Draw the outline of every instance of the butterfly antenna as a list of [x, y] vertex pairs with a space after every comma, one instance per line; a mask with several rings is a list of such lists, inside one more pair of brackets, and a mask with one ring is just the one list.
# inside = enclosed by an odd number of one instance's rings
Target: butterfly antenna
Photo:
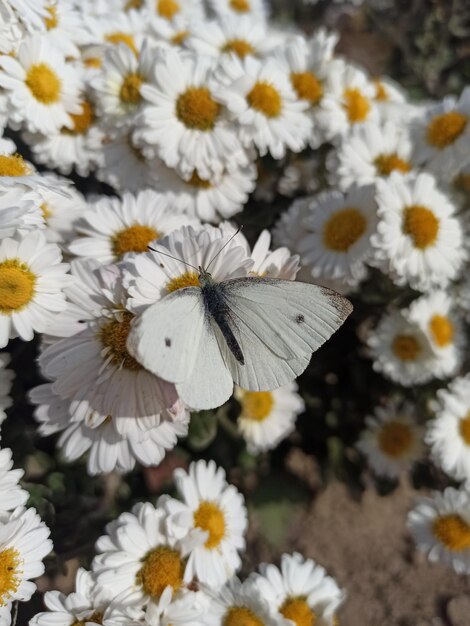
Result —
[[156, 253], [161, 255], [166, 256], [182, 263], [194, 269], [199, 273], [200, 269], [189, 263], [188, 263], [182, 259], [160, 251], [155, 249], [148, 245], [148, 249]]
[[206, 270], [208, 272], [211, 265], [225, 248], [240, 232], [241, 231], [243, 226], [239, 226], [237, 230], [221, 248], [213, 258], [212, 258], [207, 267]]

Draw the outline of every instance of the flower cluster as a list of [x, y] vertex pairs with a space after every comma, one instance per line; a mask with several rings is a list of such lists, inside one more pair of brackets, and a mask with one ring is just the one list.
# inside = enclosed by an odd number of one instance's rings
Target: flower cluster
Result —
[[159, 626], [185, 626], [259, 624], [270, 626], [289, 626], [305, 622], [333, 626], [337, 610], [346, 595], [322, 567], [296, 553], [282, 556], [280, 568], [264, 563], [242, 583], [235, 574], [241, 567], [240, 551], [245, 547], [246, 513], [243, 497], [234, 486], [227, 484], [224, 471], [212, 462], [199, 461], [190, 465], [188, 471], [177, 469], [174, 474], [178, 498], [161, 495], [155, 506], [147, 502], [135, 504], [131, 512], [123, 513], [106, 527], [106, 534], [98, 539], [91, 572], [80, 568], [77, 573], [75, 592], [67, 596], [57, 591], [46, 592], [44, 600], [49, 612], [38, 613], [30, 622], [31, 626], [50, 626], [61, 623], [98, 623], [104, 626]]

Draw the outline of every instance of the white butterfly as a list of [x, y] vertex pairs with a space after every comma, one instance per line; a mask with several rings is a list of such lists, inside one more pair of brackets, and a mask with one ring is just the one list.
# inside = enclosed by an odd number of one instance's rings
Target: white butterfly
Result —
[[127, 349], [145, 368], [166, 381], [174, 383], [181, 399], [190, 407], [196, 410], [215, 408], [227, 401], [232, 394], [234, 382], [242, 388], [253, 391], [266, 391], [280, 387], [292, 381], [305, 370], [313, 353], [338, 329], [352, 310], [352, 305], [348, 300], [331, 290], [311, 284], [273, 278], [252, 277], [238, 278], [216, 282], [208, 271], [198, 267], [200, 286], [178, 289], [146, 309], [133, 325], [127, 341]]

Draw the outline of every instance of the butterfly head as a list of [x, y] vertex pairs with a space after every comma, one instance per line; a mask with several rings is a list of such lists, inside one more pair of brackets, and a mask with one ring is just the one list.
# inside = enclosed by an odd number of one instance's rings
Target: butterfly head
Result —
[[211, 274], [205, 269], [200, 266], [198, 268], [199, 274], [198, 278], [201, 289], [202, 288], [214, 282]]

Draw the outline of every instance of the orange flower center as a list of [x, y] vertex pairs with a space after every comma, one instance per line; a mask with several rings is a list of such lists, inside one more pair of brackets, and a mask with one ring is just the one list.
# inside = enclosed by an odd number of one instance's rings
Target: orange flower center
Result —
[[417, 359], [421, 352], [421, 347], [417, 339], [412, 335], [401, 334], [396, 336], [393, 340], [392, 345], [392, 350], [396, 357], [403, 361], [413, 361]]
[[351, 123], [356, 123], [364, 121], [367, 117], [371, 107], [368, 99], [363, 95], [359, 89], [355, 88], [347, 88], [343, 94], [343, 106], [346, 111], [348, 118]]
[[426, 133], [428, 143], [438, 149], [443, 149], [454, 143], [464, 131], [468, 121], [468, 117], [456, 111], [451, 111], [443, 114], [434, 116], [428, 125]]
[[454, 335], [454, 326], [448, 317], [436, 314], [431, 319], [429, 323], [431, 334], [436, 344], [440, 347], [444, 347], [448, 345], [452, 342]]
[[437, 239], [439, 228], [439, 220], [431, 210], [423, 206], [417, 205], [413, 205], [404, 209], [403, 232], [411, 238], [415, 247], [423, 250], [434, 243]]
[[250, 106], [256, 110], [262, 113], [267, 117], [272, 118], [278, 117], [280, 115], [282, 108], [282, 100], [278, 91], [270, 84], [266, 82], [257, 82], [247, 95], [246, 98]]
[[391, 153], [389, 154], [382, 154], [376, 157], [374, 161], [377, 171], [381, 176], [388, 176], [394, 171], [398, 171], [404, 173], [411, 171], [411, 164], [407, 161], [398, 156], [396, 153]]
[[293, 73], [290, 78], [293, 86], [299, 98], [307, 100], [313, 104], [317, 104], [323, 96], [323, 88], [321, 83], [317, 77], [311, 72], [302, 72], [300, 73]]
[[288, 598], [281, 607], [279, 611], [285, 618], [294, 622], [295, 626], [314, 626], [317, 622], [317, 617], [303, 597], [295, 597], [293, 598]]
[[381, 426], [378, 437], [378, 443], [379, 447], [384, 454], [395, 459], [396, 458], [400, 458], [408, 453], [413, 443], [413, 434], [411, 429], [408, 425], [398, 421], [390, 421]]
[[176, 114], [178, 118], [184, 125], [193, 130], [208, 131], [213, 129], [220, 111], [220, 106], [212, 97], [209, 90], [205, 87], [191, 87], [178, 97], [176, 104]]
[[346, 207], [335, 212], [324, 225], [323, 230], [323, 240], [325, 247], [336, 252], [346, 253], [353, 244], [357, 242], [364, 233], [367, 226], [367, 220], [359, 209], [352, 207]]
[[449, 514], [441, 516], [435, 518], [432, 525], [432, 530], [435, 537], [443, 544], [445, 548], [451, 551], [462, 551], [470, 548], [470, 526], [459, 514]]

